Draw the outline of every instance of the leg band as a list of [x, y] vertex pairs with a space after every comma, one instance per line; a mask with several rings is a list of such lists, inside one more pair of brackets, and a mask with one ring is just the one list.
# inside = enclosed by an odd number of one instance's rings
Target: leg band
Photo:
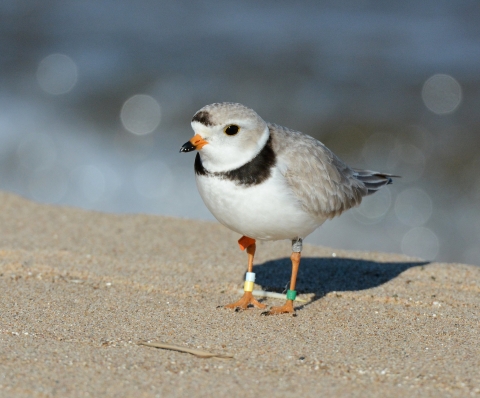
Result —
[[253, 291], [254, 283], [255, 282], [249, 281], [245, 281], [244, 286], [244, 291], [247, 292], [251, 292]]
[[251, 282], [255, 282], [255, 273], [253, 272], [247, 272], [246, 274], [245, 281]]
[[302, 238], [298, 238], [294, 240], [292, 240], [292, 250], [293, 252], [300, 253], [302, 250], [303, 245], [302, 242], [303, 242]]
[[287, 290], [287, 294], [286, 296], [287, 300], [291, 300], [294, 301], [296, 297], [297, 293], [295, 290]]

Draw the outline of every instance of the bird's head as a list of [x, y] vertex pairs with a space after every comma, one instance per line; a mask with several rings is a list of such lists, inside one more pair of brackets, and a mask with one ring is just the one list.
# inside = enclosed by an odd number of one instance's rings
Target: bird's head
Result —
[[215, 103], [204, 107], [194, 114], [191, 124], [196, 135], [181, 147], [180, 152], [189, 152], [193, 150], [199, 150], [203, 165], [208, 170], [212, 172], [233, 170], [247, 163], [257, 155], [268, 140], [269, 134], [267, 123], [253, 110], [237, 103]]

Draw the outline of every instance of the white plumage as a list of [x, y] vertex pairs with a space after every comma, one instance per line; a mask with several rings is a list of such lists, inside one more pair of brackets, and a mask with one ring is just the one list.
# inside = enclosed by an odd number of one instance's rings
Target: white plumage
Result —
[[202, 198], [207, 207], [218, 221], [230, 229], [248, 237], [260, 240], [273, 240], [303, 238], [307, 236], [322, 224], [326, 218], [313, 217], [302, 208], [302, 204], [290, 187], [278, 167], [274, 167], [270, 178], [260, 184], [247, 187], [237, 185], [230, 180], [199, 175], [196, 176], [197, 187]]

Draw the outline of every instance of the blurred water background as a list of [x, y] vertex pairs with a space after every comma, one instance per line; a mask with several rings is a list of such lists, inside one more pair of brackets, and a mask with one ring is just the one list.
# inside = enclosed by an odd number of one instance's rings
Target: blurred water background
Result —
[[308, 238], [308, 242], [348, 249], [399, 252], [432, 260], [480, 264], [480, 3], [476, 0], [385, 1], [361, 0], [309, 1], [234, 1], [82, 0], [3, 0], [0, 4], [0, 188], [42, 202], [63, 204], [109, 212], [158, 214], [212, 220], [195, 187], [192, 155], [178, 154], [179, 147], [192, 136], [190, 121], [196, 110], [209, 103], [225, 101], [240, 102], [255, 109], [266, 120], [300, 130], [321, 140], [351, 166], [401, 174], [403, 178], [363, 202], [362, 206], [328, 222]]

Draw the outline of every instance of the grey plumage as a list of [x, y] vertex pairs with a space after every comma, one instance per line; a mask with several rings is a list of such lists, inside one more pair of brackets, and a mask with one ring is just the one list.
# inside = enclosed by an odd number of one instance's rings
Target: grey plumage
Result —
[[351, 168], [319, 141], [305, 134], [274, 124], [268, 123], [269, 128], [273, 141], [273, 147], [278, 159], [280, 169], [285, 177], [293, 192], [305, 211], [317, 218], [332, 218], [351, 208], [360, 204], [363, 197], [376, 192], [380, 187], [391, 183], [393, 175], [366, 170], [360, 170]]

